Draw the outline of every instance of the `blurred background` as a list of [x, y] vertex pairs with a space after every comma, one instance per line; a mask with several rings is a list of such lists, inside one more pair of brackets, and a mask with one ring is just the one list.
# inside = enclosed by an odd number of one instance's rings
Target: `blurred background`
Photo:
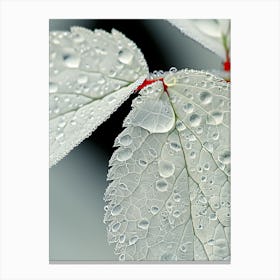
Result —
[[[107, 243], [106, 227], [103, 223], [104, 207], [103, 195], [108, 184], [106, 180], [109, 160], [113, 151], [113, 144], [116, 137], [122, 130], [122, 122], [131, 109], [131, 102], [134, 96], [132, 95], [113, 115], [94, 132], [92, 136], [85, 140], [49, 171], [49, 261], [113, 261], [119, 259], [113, 254], [114, 246]], [[172, 67], [179, 69], [188, 68], [200, 70], [221, 69], [222, 60], [216, 55], [201, 46], [196, 42], [184, 35], [167, 21], [161, 20], [75, 20], [56, 19], [49, 22], [49, 31], [60, 30], [69, 31], [71, 26], [82, 26], [92, 30], [96, 28], [103, 29], [109, 32], [114, 28], [120, 31], [130, 39], [136, 43], [143, 53], [151, 72], [155, 70], [162, 70], [167, 71]]]

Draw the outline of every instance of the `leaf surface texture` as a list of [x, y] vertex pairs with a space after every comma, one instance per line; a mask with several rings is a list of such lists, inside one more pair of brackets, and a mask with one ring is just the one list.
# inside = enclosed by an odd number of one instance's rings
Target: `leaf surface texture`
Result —
[[108, 177], [110, 182], [104, 198], [107, 203], [104, 221], [107, 225], [109, 243], [115, 243], [115, 251], [120, 260], [139, 260], [184, 261], [229, 260], [230, 256], [230, 135], [229, 131], [230, 121], [230, 89], [227, 83], [208, 73], [189, 70], [184, 70], [165, 75], [164, 80], [168, 87], [168, 94], [164, 90], [162, 82], [158, 81], [144, 88], [133, 102], [133, 108], [124, 122], [124, 131], [116, 138], [115, 145], [117, 149], [112, 155]]

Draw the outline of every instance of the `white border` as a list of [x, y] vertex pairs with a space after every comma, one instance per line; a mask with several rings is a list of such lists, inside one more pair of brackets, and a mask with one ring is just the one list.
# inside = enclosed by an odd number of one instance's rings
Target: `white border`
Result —
[[[279, 75], [279, 1], [273, 1], [129, 1], [36, 1], [20, 1], [1, 1], [1, 172], [1, 279], [162, 279], [279, 279], [279, 220]], [[232, 262], [228, 265], [66, 265], [48, 265], [48, 86], [48, 18], [100, 18], [232, 18], [232, 65], [233, 74], [232, 83], [232, 147], [233, 176], [232, 188]]]

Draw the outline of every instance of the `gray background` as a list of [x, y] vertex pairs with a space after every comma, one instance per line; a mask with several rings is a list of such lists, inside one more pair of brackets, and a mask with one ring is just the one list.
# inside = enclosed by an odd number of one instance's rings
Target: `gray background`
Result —
[[[114, 139], [122, 130], [121, 126], [124, 118], [130, 110], [131, 98], [125, 104], [94, 132], [92, 136], [84, 141], [55, 166], [50, 169], [49, 178], [49, 261], [112, 261], [117, 259], [113, 252], [113, 245], [108, 245], [106, 238], [106, 228], [103, 223], [104, 207], [103, 195], [107, 185], [106, 176], [108, 169], [108, 162], [113, 151], [112, 147]], [[215, 55], [181, 33], [167, 22], [162, 20], [50, 20], [50, 30], [67, 30], [74, 25], [84, 26], [91, 29], [100, 28], [110, 31], [112, 27], [116, 28], [136, 43], [143, 53], [151, 71], [161, 69], [166, 71], [173, 66], [179, 69], [185, 68], [200, 69], [220, 69], [222, 61]]]

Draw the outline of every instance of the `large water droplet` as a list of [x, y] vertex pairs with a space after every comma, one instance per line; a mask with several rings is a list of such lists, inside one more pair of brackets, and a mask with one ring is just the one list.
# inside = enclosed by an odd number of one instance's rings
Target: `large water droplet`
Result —
[[119, 141], [121, 145], [125, 146], [129, 146], [132, 142], [132, 140], [131, 136], [127, 134], [128, 135], [123, 135], [120, 139]]
[[65, 65], [70, 68], [78, 68], [80, 63], [80, 59], [78, 55], [72, 54], [67, 54], [63, 55], [63, 60]]
[[113, 216], [119, 215], [121, 213], [122, 209], [121, 205], [117, 205], [112, 208], [111, 213]]
[[192, 113], [194, 109], [194, 106], [190, 103], [188, 103], [183, 106], [183, 110], [188, 114]]
[[218, 160], [222, 163], [225, 164], [229, 164], [230, 162], [230, 151], [226, 151], [228, 150], [224, 151], [218, 156]]
[[119, 229], [121, 225], [120, 223], [117, 223], [112, 226], [112, 230], [113, 232], [117, 232]]
[[124, 242], [126, 237], [124, 233], [123, 235], [120, 235], [119, 240], [120, 243], [123, 243]]
[[157, 180], [156, 183], [156, 187], [158, 191], [163, 192], [167, 191], [168, 187], [168, 182], [164, 179], [159, 179], [161, 180]]
[[145, 230], [149, 227], [149, 221], [145, 219], [141, 220], [138, 224], [138, 227]]
[[159, 172], [159, 173], [163, 178], [167, 178], [173, 175], [175, 171], [175, 166], [172, 162], [165, 160], [160, 160], [158, 164]]
[[179, 210], [175, 210], [173, 213], [173, 215], [176, 219], [177, 218], [180, 216], [181, 212]]
[[208, 124], [217, 125], [221, 124], [223, 121], [223, 113], [219, 111], [214, 111], [210, 113], [211, 114], [207, 116], [207, 122]]
[[117, 159], [120, 161], [125, 161], [129, 159], [132, 155], [133, 154], [131, 149], [129, 148], [125, 148], [123, 149], [119, 151], [118, 150]]
[[134, 236], [132, 237], [131, 237], [129, 241], [129, 245], [133, 245], [134, 244], [138, 241], [139, 237], [138, 236]]
[[179, 193], [175, 193], [177, 194], [174, 194], [173, 198], [175, 202], [180, 202], [181, 198], [181, 195]]
[[206, 105], [210, 103], [212, 100], [212, 95], [208, 92], [201, 92], [199, 97], [202, 104]]
[[157, 206], [152, 206], [151, 209], [151, 214], [154, 215], [158, 213], [159, 209]]
[[176, 142], [171, 142], [170, 144], [170, 148], [175, 151], [177, 152], [181, 150], [181, 146]]
[[118, 58], [119, 61], [124, 64], [130, 64], [133, 58], [133, 54], [127, 49], [123, 49], [119, 51]]
[[201, 117], [197, 114], [192, 114], [189, 119], [190, 123], [190, 124], [192, 127], [196, 127], [200, 125], [201, 119]]

